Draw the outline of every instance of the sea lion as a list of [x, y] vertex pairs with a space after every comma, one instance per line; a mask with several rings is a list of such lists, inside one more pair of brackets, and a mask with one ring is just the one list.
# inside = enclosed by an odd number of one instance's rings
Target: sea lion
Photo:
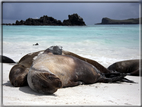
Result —
[[[41, 53], [45, 50], [42, 50], [40, 51], [27, 54], [20, 59], [18, 63], [14, 66], [12, 68], [10, 71], [9, 75], [9, 79], [12, 85], [15, 86], [23, 86], [27, 85], [27, 81], [25, 81], [25, 80], [27, 76], [28, 70], [25, 69], [29, 69], [31, 66], [35, 57], [37, 57], [39, 53]], [[53, 54], [64, 55], [68, 55], [76, 57], [93, 65], [102, 72], [105, 73], [109, 73], [110, 71], [108, 70], [103, 66], [96, 61], [86, 58], [80, 56], [74, 53], [68, 51], [62, 50], [62, 47], [60, 46], [52, 46], [48, 48], [45, 51], [45, 52], [48, 51], [52, 52]], [[19, 77], [21, 74], [22, 76], [23, 77]], [[20, 82], [18, 78], [18, 77], [20, 78]]]
[[64, 55], [52, 54], [55, 52], [50, 52], [50, 48], [43, 53], [39, 55], [38, 56], [33, 62], [33, 63], [30, 69], [29, 70], [27, 78], [28, 84], [31, 89], [37, 92], [44, 94], [52, 94], [57, 91], [57, 89], [64, 87], [69, 87], [76, 86], [82, 84], [90, 84], [98, 82], [115, 82], [120, 80], [126, 76], [125, 74], [121, 73], [110, 73], [106, 75], [105, 73], [101, 73], [96, 67], [89, 63], [72, 56], [68, 55]]
[[116, 62], [109, 66], [108, 69], [111, 71], [116, 72], [127, 73], [127, 75], [135, 76], [139, 76], [141, 71], [140, 67], [139, 66], [139, 61], [142, 61], [137, 59], [135, 60], [127, 60]]
[[0, 55], [0, 61], [3, 63], [16, 63], [14, 60], [6, 56]]
[[44, 51], [37, 51], [39, 52], [30, 53], [22, 57], [17, 64], [12, 67], [9, 74], [9, 79], [12, 85], [16, 87], [18, 87], [28, 85], [27, 82], [27, 78], [28, 70], [31, 66], [35, 57], [39, 55], [38, 54], [42, 53]]
[[[27, 85], [27, 81], [25, 81], [25, 79], [28, 80], [26, 79], [28, 72], [27, 68], [28, 70], [31, 66], [35, 57], [39, 56], [37, 55], [39, 54], [43, 52], [44, 52], [44, 50], [42, 50], [40, 51], [27, 54], [21, 58], [17, 64], [18, 65], [13, 66], [11, 70], [10, 71], [9, 75], [9, 79], [12, 85], [15, 86], [23, 86]], [[45, 51], [45, 52], [49, 52], [47, 51], [51, 52], [56, 55], [56, 54], [59, 55], [68, 55], [73, 56], [82, 60], [91, 64], [97, 68], [100, 72], [105, 73], [110, 73], [110, 71], [104, 67], [104, 66], [100, 64], [96, 61], [86, 58], [80, 56], [74, 53], [68, 51], [62, 50], [62, 47], [60, 46], [52, 46], [48, 48]], [[20, 79], [20, 80], [19, 82], [18, 76]], [[22, 77], [19, 77], [20, 76], [22, 75]]]
[[9, 79], [12, 85], [16, 87], [24, 86], [28, 85], [27, 82], [27, 73], [30, 71], [28, 69], [30, 68], [27, 68], [23, 65], [19, 65], [21, 64], [13, 66], [9, 74]]

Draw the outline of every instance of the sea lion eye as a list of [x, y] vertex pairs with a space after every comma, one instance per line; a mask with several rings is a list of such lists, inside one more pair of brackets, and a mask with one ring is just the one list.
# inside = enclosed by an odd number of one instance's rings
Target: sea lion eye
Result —
[[26, 66], [22, 65], [20, 66], [24, 67]]
[[48, 78], [51, 80], [55, 79], [52, 77], [54, 76], [49, 75]]
[[51, 81], [52, 80], [56, 79], [55, 75], [51, 74], [49, 74], [48, 77]]

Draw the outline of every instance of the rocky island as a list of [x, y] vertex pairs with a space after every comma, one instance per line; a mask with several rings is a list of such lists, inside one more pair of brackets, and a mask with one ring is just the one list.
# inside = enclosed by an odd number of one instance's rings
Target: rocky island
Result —
[[68, 17], [69, 19], [63, 21], [63, 25], [73, 25], [71, 26], [78, 25], [86, 25], [84, 21], [83, 22], [83, 18], [82, 18], [76, 14], [72, 14], [74, 15], [68, 15]]
[[[100, 23], [96, 23], [99, 24], [139, 24], [139, 18], [134, 18], [122, 20], [116, 20], [105, 17], [106, 18], [102, 18], [102, 22]], [[142, 18], [141, 17], [141, 19], [142, 19]]]
[[82, 18], [77, 14], [71, 14], [73, 15], [68, 15], [68, 18], [70, 19], [67, 19], [62, 22], [59, 20], [52, 18], [54, 17], [49, 17], [46, 15], [45, 15], [42, 17], [41, 17], [38, 19], [29, 18], [24, 21], [22, 20], [20, 21], [16, 20], [16, 22], [12, 24], [2, 24], [5, 25], [50, 25], [65, 26], [82, 26], [86, 25], [84, 21], [83, 22], [83, 18]]

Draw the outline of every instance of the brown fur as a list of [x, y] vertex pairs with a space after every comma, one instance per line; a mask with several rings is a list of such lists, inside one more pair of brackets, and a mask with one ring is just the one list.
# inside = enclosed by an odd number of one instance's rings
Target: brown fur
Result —
[[9, 74], [9, 79], [12, 85], [16, 87], [23, 86], [27, 85], [27, 78], [28, 68], [24, 67], [26, 66], [20, 65], [16, 65], [14, 66], [13, 66]]
[[[50, 73], [46, 72], [48, 71], [42, 70], [38, 70], [34, 68], [30, 68], [30, 71], [29, 71], [27, 79], [29, 86], [31, 86], [31, 88], [35, 91], [39, 92], [40, 93], [47, 94], [51, 94], [57, 91], [57, 89], [62, 87], [62, 83], [59, 78], [58, 78], [54, 75]], [[31, 83], [34, 87], [33, 89], [31, 85]], [[48, 92], [47, 90], [48, 88]]]
[[43, 50], [40, 51], [27, 54], [21, 58], [17, 64], [23, 65], [28, 68], [31, 67], [31, 66], [33, 62], [33, 58], [39, 54], [41, 52], [43, 52]]
[[101, 72], [104, 73], [109, 73], [111, 72], [102, 65], [97, 62], [98, 61], [93, 60], [83, 57], [80, 56], [71, 52], [67, 51], [64, 51], [63, 49], [62, 55], [70, 55], [80, 59], [93, 65]]
[[[100, 72], [92, 65], [75, 57], [67, 55], [59, 55], [47, 54], [45, 53], [41, 55], [34, 61], [32, 66], [29, 71], [27, 80], [30, 87], [34, 90], [41, 93], [48, 94], [50, 93], [51, 94], [55, 92], [58, 88], [62, 88], [61, 87], [57, 87], [58, 85], [56, 84], [62, 82], [62, 87], [67, 87], [76, 86], [82, 83], [89, 84], [93, 83], [98, 82], [101, 77]], [[52, 79], [52, 82], [47, 75], [50, 75], [48, 74], [52, 74], [54, 78], [58, 78], [58, 80], [59, 81], [55, 81], [56, 79]], [[46, 84], [42, 85], [40, 81], [41, 81]], [[41, 75], [37, 77], [34, 76], [37, 75]], [[36, 79], [36, 82], [32, 82], [35, 81]]]
[[115, 82], [120, 80], [124, 78], [125, 74], [117, 73], [106, 73], [106, 76], [105, 74], [100, 72], [96, 67], [91, 64], [73, 56], [69, 55], [54, 55], [52, 52], [54, 52], [54, 50], [52, 51], [52, 49], [50, 53], [50, 51], [44, 51], [44, 53], [38, 56], [36, 60], [33, 63], [28, 73], [27, 79], [29, 87], [35, 91], [45, 94], [52, 94], [57, 91], [57, 89], [61, 88], [62, 87], [70, 87], [79, 85], [83, 83], [84, 84], [89, 84], [99, 82]]
[[137, 59], [135, 60], [129, 60], [121, 61], [114, 63], [107, 68], [112, 71], [124, 73], [128, 73], [130, 75], [135, 76], [139, 76], [141, 71], [141, 70], [139, 66], [139, 60]]
[[31, 53], [26, 55], [22, 57], [18, 63], [11, 68], [9, 75], [9, 79], [12, 85], [16, 87], [24, 86], [27, 85], [27, 75], [29, 71], [28, 70], [31, 66], [33, 62], [33, 58], [39, 54], [39, 53], [43, 51], [39, 51], [37, 52]]
[[[22, 86], [27, 85], [27, 81], [23, 80], [24, 79], [19, 80], [18, 78], [14, 78], [19, 76], [21, 75], [24, 76], [26, 76], [22, 78], [26, 78], [28, 72], [25, 72], [21, 71], [19, 75], [16, 75], [17, 74], [19, 73], [15, 73], [18, 71], [16, 70], [18, 69], [23, 70], [25, 71], [26, 67], [27, 69], [30, 68], [33, 62], [33, 58], [39, 54], [40, 52], [44, 52], [42, 51], [44, 50], [36, 52], [29, 54], [27, 54], [21, 58], [17, 64], [18, 65], [13, 66], [13, 67], [10, 71], [9, 75], [9, 79], [12, 85], [15, 86]], [[62, 54], [63, 55], [69, 55], [80, 59], [93, 65], [100, 71], [104, 73], [109, 73], [109, 70], [108, 70], [103, 66], [97, 62], [93, 60], [86, 58], [80, 56], [74, 53], [68, 51], [64, 51], [63, 49]], [[18, 85], [16, 85], [12, 82], [14, 81], [18, 82]], [[25, 69], [21, 69], [21, 66], [25, 67]], [[12, 72], [16, 72], [14, 73], [10, 73]], [[23, 75], [21, 74], [23, 73], [25, 74]], [[24, 82], [26, 83], [23, 83]]]

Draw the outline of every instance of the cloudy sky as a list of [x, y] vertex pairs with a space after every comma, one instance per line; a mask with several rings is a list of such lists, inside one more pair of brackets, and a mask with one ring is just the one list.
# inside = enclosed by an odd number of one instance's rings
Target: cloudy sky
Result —
[[75, 13], [76, 13], [81, 17], [82, 17], [86, 24], [89, 25], [93, 25], [96, 23], [100, 23], [102, 18], [104, 17], [108, 17], [114, 19], [123, 19], [134, 18], [138, 18], [139, 16], [139, 3], [56, 3], [51, 3], [47, 2], [43, 3], [39, 2], [38, 3], [34, 2], [30, 3], [29, 2], [19, 3], [14, 2], [14, 3], [3, 2], [2, 7], [3, 5], [3, 11], [2, 9], [3, 15], [2, 14], [3, 22], [4, 23], [15, 23], [16, 20], [25, 20], [28, 18], [39, 18], [44, 15], [50, 16], [58, 20], [64, 21], [62, 20], [67, 19], [68, 19], [68, 15]]

